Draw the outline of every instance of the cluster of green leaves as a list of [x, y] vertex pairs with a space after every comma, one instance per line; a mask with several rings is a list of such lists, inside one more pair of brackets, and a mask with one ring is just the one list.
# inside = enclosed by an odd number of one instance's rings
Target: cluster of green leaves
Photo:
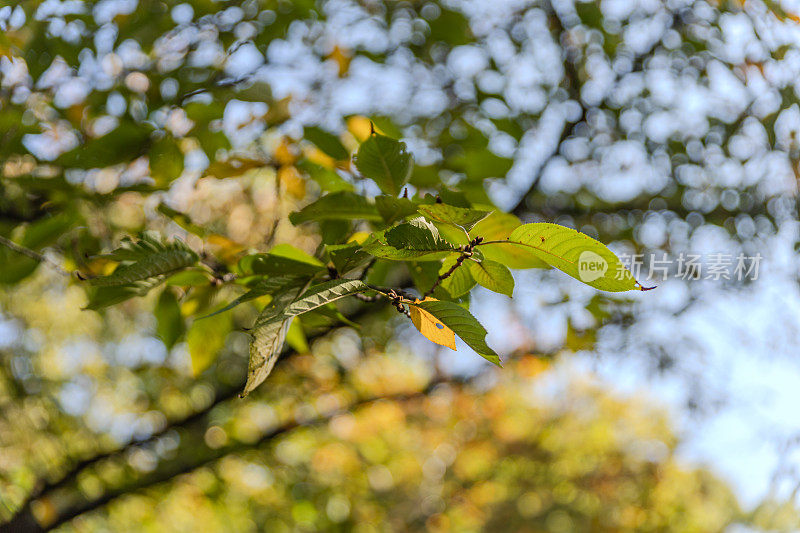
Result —
[[[268, 300], [251, 328], [250, 361], [244, 396], [266, 380], [282, 350], [295, 317], [322, 309], [335, 314], [334, 301], [359, 294], [378, 299], [385, 298], [411, 317], [415, 326], [430, 340], [455, 349], [454, 334], [491, 363], [500, 364], [499, 356], [486, 343], [486, 331], [469, 311], [469, 292], [478, 285], [511, 298], [515, 283], [510, 269], [553, 267], [600, 290], [619, 291], [643, 289], [605, 245], [573, 229], [550, 223], [522, 224], [516, 216], [500, 212], [490, 205], [472, 205], [461, 192], [444, 189], [440, 194], [408, 195], [407, 186], [413, 171], [413, 158], [404, 143], [373, 131], [359, 147], [354, 160], [359, 179], [371, 179], [383, 193], [373, 198], [352, 191], [332, 190], [289, 216], [294, 225], [345, 223], [345, 231], [322, 245], [316, 258], [284, 243], [265, 253], [244, 255], [235, 266], [237, 281], [248, 290], [226, 306], [195, 320], [197, 334], [189, 333], [190, 351], [208, 354], [210, 320], [242, 303], [264, 297]], [[163, 282], [177, 286], [205, 285], [216, 274], [200, 261], [200, 257], [180, 241], [165, 243], [150, 233], [137, 241], [125, 240], [120, 248], [101, 257], [119, 264], [110, 274], [88, 280], [94, 288], [88, 308], [97, 309], [144, 293]], [[157, 311], [162, 337], [171, 345], [179, 335], [175, 331], [177, 302], [170, 291], [161, 294]], [[324, 152], [339, 159], [348, 154], [338, 138], [318, 128], [307, 128], [310, 140]], [[404, 263], [417, 293], [385, 285], [384, 267]], [[606, 267], [590, 277], [579, 270], [586, 253]], [[204, 354], [194, 370], [200, 371], [210, 362]]]

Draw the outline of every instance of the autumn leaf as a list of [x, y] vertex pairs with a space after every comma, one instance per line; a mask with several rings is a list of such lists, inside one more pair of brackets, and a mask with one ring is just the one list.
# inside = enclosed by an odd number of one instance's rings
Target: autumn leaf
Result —
[[[446, 326], [434, 316], [423, 309], [415, 306], [409, 306], [410, 316], [413, 324], [420, 332], [424, 336], [434, 343], [456, 350], [454, 331]], [[421, 302], [434, 301], [439, 301], [435, 298], [427, 297]], [[416, 303], [421, 303], [418, 299]]]

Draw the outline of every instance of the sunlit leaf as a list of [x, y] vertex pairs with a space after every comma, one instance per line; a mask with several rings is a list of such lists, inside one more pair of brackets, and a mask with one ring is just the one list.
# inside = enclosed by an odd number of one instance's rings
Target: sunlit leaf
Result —
[[174, 222], [184, 229], [192, 233], [201, 237], [204, 237], [207, 233], [205, 229], [198, 225], [193, 223], [187, 215], [172, 208], [162, 202], [158, 206], [158, 211], [169, 218]]
[[469, 261], [469, 272], [476, 282], [487, 289], [512, 297], [514, 286], [514, 280], [512, 275], [507, 267], [499, 263], [489, 260], [484, 260], [480, 262]]
[[[441, 282], [441, 286], [454, 298], [458, 298], [467, 293], [475, 286], [476, 282], [471, 273], [468, 265], [462, 263], [460, 266], [456, 267], [450, 275]], [[439, 275], [444, 275], [454, 267], [459, 256], [454, 254], [444, 260], [439, 271]]]
[[[544, 268], [549, 268], [549, 264], [532, 254], [524, 246], [503, 244], [490, 244], [479, 246], [486, 259], [495, 261], [513, 269]], [[521, 221], [512, 214], [495, 211], [486, 218], [477, 223], [472, 229], [469, 234], [471, 238], [481, 237], [486, 241], [505, 241], [511, 235], [512, 231], [521, 225]]]
[[357, 153], [355, 161], [356, 167], [362, 175], [375, 181], [378, 186], [384, 193], [395, 196], [399, 195], [403, 187], [409, 180], [413, 166], [413, 157], [406, 150], [406, 146], [403, 142], [375, 133], [361, 144]]
[[[455, 337], [453, 330], [446, 326], [438, 319], [427, 311], [412, 304], [409, 308], [410, 317], [414, 325], [420, 332], [424, 336], [435, 343], [456, 350]], [[426, 298], [424, 302], [435, 302], [439, 300], [431, 298]]]
[[455, 332], [467, 345], [487, 360], [499, 366], [500, 360], [496, 353], [485, 343], [486, 330], [467, 310], [455, 303], [443, 301], [429, 300], [423, 302], [418, 301], [409, 303], [410, 308], [417, 307], [425, 311], [433, 316]]
[[603, 244], [588, 236], [573, 229], [550, 223], [532, 223], [520, 226], [511, 233], [508, 239], [512, 246], [522, 245], [533, 255], [571, 276], [597, 289], [614, 292], [642, 289], [631, 273], [621, 262], [614, 253]]
[[165, 280], [165, 284], [172, 286], [177, 286], [181, 287], [192, 286], [196, 287], [199, 286], [208, 285], [212, 280], [212, 276], [207, 271], [196, 268], [191, 268], [177, 273], [170, 276]]

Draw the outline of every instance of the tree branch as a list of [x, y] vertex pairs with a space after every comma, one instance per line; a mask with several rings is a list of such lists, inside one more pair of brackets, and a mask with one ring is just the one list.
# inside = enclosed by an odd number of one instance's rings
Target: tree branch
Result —
[[474, 248], [480, 244], [484, 239], [481, 237], [477, 237], [468, 244], [462, 247], [462, 253], [457, 259], [453, 266], [444, 273], [439, 275], [429, 290], [425, 292], [422, 297], [423, 300], [432, 295], [441, 282], [450, 277], [463, 263], [468, 258], [472, 257]]
[[42, 254], [17, 244], [3, 236], [0, 236], [0, 243], [10, 249], [18, 253], [36, 261], [45, 264], [53, 269], [60, 274], [68, 277], [72, 276], [69, 272], [59, 265]]

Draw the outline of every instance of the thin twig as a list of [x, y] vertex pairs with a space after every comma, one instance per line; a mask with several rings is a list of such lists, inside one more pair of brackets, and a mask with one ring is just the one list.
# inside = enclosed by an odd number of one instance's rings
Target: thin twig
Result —
[[69, 272], [59, 265], [42, 254], [17, 244], [3, 236], [0, 236], [0, 244], [1, 244], [16, 252], [36, 261], [43, 263], [50, 267], [62, 275], [69, 277], [72, 275]]
[[466, 259], [472, 257], [474, 248], [483, 242], [483, 237], [477, 237], [468, 244], [462, 247], [462, 254], [457, 259], [454, 265], [446, 272], [438, 276], [438, 277], [433, 284], [430, 289], [423, 294], [423, 300], [432, 295], [441, 282], [450, 277], [455, 272], [457, 268], [461, 266]]

